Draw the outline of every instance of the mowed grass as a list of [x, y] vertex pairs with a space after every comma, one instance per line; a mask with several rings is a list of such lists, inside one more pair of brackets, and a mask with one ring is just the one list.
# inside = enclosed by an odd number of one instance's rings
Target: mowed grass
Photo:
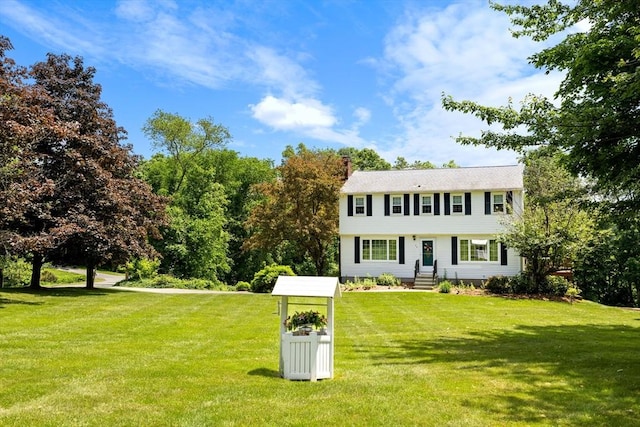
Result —
[[638, 426], [640, 417], [640, 312], [583, 302], [571, 305], [565, 303], [414, 292], [346, 293], [336, 303], [335, 378], [314, 383], [288, 381], [278, 377], [279, 348], [277, 298], [266, 295], [229, 294], [165, 295], [99, 289], [92, 291], [56, 288], [35, 293], [23, 290], [0, 291], [0, 425], [7, 426], [143, 426], [260, 426], [264, 425], [353, 426], [491, 426], [530, 425]]

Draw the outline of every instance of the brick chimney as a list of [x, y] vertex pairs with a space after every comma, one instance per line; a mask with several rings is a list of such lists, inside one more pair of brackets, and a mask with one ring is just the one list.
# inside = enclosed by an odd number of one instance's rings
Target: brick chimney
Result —
[[344, 181], [346, 181], [352, 174], [352, 162], [350, 157], [348, 156], [342, 156], [342, 158], [344, 169]]

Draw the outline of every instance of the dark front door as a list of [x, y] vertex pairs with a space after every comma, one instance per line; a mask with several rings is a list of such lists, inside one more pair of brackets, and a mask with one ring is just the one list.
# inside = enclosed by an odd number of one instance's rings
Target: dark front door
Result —
[[422, 266], [429, 267], [433, 267], [434, 258], [433, 249], [433, 240], [422, 240]]

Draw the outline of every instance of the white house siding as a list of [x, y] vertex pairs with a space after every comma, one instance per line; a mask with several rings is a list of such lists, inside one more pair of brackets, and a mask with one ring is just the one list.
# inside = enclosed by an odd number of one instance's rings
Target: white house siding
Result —
[[[346, 278], [376, 276], [385, 273], [390, 273], [405, 280], [413, 280], [416, 260], [421, 260], [422, 239], [434, 239], [434, 258], [437, 262], [438, 275], [442, 279], [446, 275], [448, 279], [473, 280], [481, 280], [496, 275], [516, 275], [521, 269], [520, 257], [513, 250], [507, 249], [507, 265], [502, 265], [499, 258], [499, 262], [466, 262], [458, 260], [457, 265], [452, 264], [452, 236], [457, 236], [458, 246], [461, 239], [475, 239], [492, 240], [504, 229], [503, 221], [510, 216], [503, 214], [485, 214], [485, 191], [470, 191], [471, 215], [455, 214], [445, 215], [443, 198], [446, 191], [440, 191], [440, 215], [426, 214], [414, 215], [414, 195], [423, 193], [395, 192], [389, 195], [400, 195], [409, 194], [409, 215], [399, 214], [391, 214], [385, 217], [385, 194], [370, 194], [371, 206], [371, 216], [363, 215], [348, 216], [348, 194], [342, 194], [340, 200], [340, 228], [341, 242], [340, 247], [341, 275]], [[359, 263], [355, 262], [355, 237], [361, 239], [394, 239], [399, 242], [400, 237], [404, 238], [404, 265], [398, 261], [370, 261], [361, 259]], [[523, 194], [521, 190], [513, 190], [513, 212], [522, 212]], [[366, 194], [356, 194], [355, 196], [366, 196]], [[461, 190], [454, 194], [463, 194]]]

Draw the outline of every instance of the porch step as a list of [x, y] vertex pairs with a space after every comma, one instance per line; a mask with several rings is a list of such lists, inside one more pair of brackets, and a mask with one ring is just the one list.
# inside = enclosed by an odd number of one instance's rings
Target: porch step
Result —
[[423, 274], [420, 273], [415, 277], [413, 289], [428, 290], [432, 290], [437, 286], [436, 281], [431, 273]]

